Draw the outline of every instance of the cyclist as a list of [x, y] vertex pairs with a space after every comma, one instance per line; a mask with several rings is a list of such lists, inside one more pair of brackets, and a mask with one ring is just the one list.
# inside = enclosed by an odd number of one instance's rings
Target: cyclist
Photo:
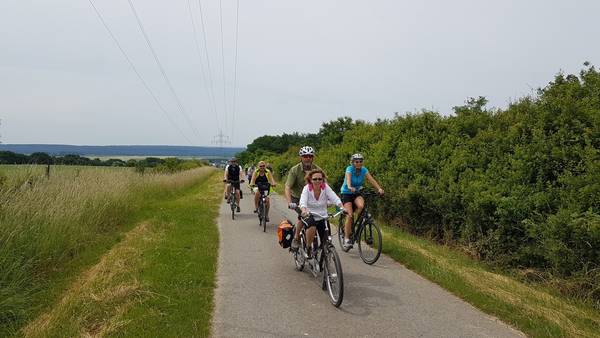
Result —
[[[305, 186], [305, 177], [308, 172], [315, 169], [322, 169], [313, 163], [315, 151], [311, 146], [304, 146], [299, 150], [299, 154], [301, 162], [291, 168], [290, 167], [285, 185], [285, 196], [288, 203], [288, 207], [291, 209], [296, 209], [304, 186]], [[298, 250], [300, 243], [299, 239], [303, 224], [300, 220], [300, 215], [299, 215], [295, 233], [291, 246], [291, 250]]]
[[[344, 207], [343, 203], [333, 190], [325, 182], [326, 176], [321, 169], [313, 169], [305, 177], [306, 184], [302, 191], [300, 199], [300, 208], [302, 212], [301, 216], [306, 220], [308, 228], [306, 231], [307, 248], [312, 248], [312, 243], [315, 236], [315, 227], [321, 235], [325, 229], [325, 219], [319, 215], [327, 215], [327, 206], [333, 204], [340, 208]], [[311, 258], [311, 249], [307, 253]]]
[[[227, 183], [228, 180], [231, 181], [232, 188], [236, 188], [236, 196], [235, 196], [237, 204], [237, 212], [240, 212], [240, 205], [239, 207], [240, 199], [240, 183], [244, 181], [244, 176], [243, 171], [241, 167], [237, 162], [237, 157], [233, 157], [229, 160], [229, 164], [225, 168], [223, 181]], [[228, 200], [229, 184], [225, 184], [225, 192], [224, 196], [225, 200]]]
[[248, 167], [246, 172], [248, 181], [250, 181], [252, 177], [252, 176], [256, 169], [253, 163], [252, 165]]
[[[258, 212], [258, 205], [259, 199], [263, 191], [269, 190], [268, 191], [270, 194], [270, 188], [265, 190], [265, 186], [268, 182], [272, 187], [276, 187], [276, 183], [272, 174], [266, 167], [265, 161], [260, 161], [258, 164], [258, 169], [256, 169], [251, 178], [250, 185], [252, 187], [256, 186], [258, 190], [255, 194], [254, 202], [255, 206], [254, 214]], [[269, 222], [269, 217], [268, 217], [270, 205], [270, 200], [268, 196], [266, 198], [266, 213], [265, 218], [266, 222]]]
[[[352, 154], [351, 163], [345, 170], [344, 181], [341, 189], [342, 199], [345, 209], [347, 209], [350, 215], [353, 215], [353, 211], [356, 211], [359, 215], [364, 207], [364, 198], [355, 193], [364, 185], [365, 178], [375, 187], [380, 195], [384, 195], [384, 191], [378, 183], [369, 172], [367, 168], [363, 166], [364, 157], [361, 153]], [[352, 228], [353, 217], [351, 216], [346, 217], [345, 226], [345, 237], [343, 246], [346, 251], [352, 248], [353, 244], [349, 238], [351, 234]]]

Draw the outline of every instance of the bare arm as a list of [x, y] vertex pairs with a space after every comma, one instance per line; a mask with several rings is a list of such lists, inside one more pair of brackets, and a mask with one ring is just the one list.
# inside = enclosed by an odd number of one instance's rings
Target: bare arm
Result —
[[241, 182], [245, 181], [244, 172], [242, 168], [240, 167], [239, 173], [240, 181]]
[[290, 188], [286, 183], [285, 188], [285, 196], [288, 203], [288, 204], [291, 203], [292, 199], [291, 198], [291, 190]]
[[252, 175], [251, 181], [250, 184], [252, 186], [256, 185], [255, 184], [256, 176], [256, 172], [255, 171]]
[[383, 194], [383, 190], [379, 184], [373, 177], [370, 173], [367, 173], [366, 176], [367, 180], [377, 189], [380, 194]]
[[349, 190], [353, 192], [355, 191], [355, 188], [351, 186], [351, 178], [352, 174], [350, 172], [346, 172], [345, 177], [346, 175], [346, 183]]

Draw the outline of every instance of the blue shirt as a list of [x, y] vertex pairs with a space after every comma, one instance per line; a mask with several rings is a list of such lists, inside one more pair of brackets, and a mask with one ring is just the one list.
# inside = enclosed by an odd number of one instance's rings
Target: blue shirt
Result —
[[346, 168], [344, 178], [344, 182], [341, 188], [341, 194], [353, 194], [348, 187], [346, 179], [347, 179], [346, 174], [351, 172], [351, 186], [356, 189], [359, 189], [363, 184], [365, 180], [366, 174], [368, 173], [368, 169], [363, 166], [358, 174], [355, 168], [351, 165]]

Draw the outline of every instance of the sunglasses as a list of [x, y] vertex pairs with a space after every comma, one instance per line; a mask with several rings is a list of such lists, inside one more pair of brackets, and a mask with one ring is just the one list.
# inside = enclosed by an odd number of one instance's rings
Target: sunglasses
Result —
[[259, 168], [265, 168], [265, 166], [259, 166]]
[[302, 155], [302, 158], [313, 158], [313, 156], [311, 155]]
[[323, 181], [323, 178], [312, 178], [312, 181]]
[[355, 160], [354, 163], [363, 163], [363, 160]]

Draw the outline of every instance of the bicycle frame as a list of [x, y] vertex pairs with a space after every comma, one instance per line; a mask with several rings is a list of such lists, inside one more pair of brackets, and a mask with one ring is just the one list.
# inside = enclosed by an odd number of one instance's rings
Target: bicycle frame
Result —
[[358, 240], [358, 235], [360, 227], [369, 219], [373, 217], [371, 215], [368, 211], [368, 207], [369, 203], [367, 203], [366, 197], [373, 196], [378, 196], [378, 194], [361, 192], [359, 190], [359, 196], [362, 196], [364, 200], [364, 207], [355, 219], [354, 219], [353, 215], [348, 215], [345, 217], [353, 217], [352, 228], [352, 233], [351, 238], [354, 242]]
[[232, 213], [232, 219], [235, 219], [235, 214], [237, 206], [238, 206], [236, 197], [236, 193], [238, 189], [233, 186], [235, 185], [231, 184], [239, 181], [226, 180], [227, 185], [228, 184], [227, 188], [229, 199], [228, 198]]
[[[323, 272], [322, 287], [323, 290], [328, 290], [330, 299], [332, 304], [337, 307], [341, 305], [343, 298], [343, 276], [341, 264], [337, 253], [333, 244], [331, 233], [331, 227], [329, 219], [340, 215], [343, 211], [342, 208], [337, 214], [324, 216], [320, 215], [325, 221], [325, 227], [323, 230], [323, 239], [317, 228], [317, 230], [312, 244], [316, 249], [314, 258], [317, 263], [313, 265], [309, 260], [308, 264], [312, 267], [311, 272], [314, 277], [318, 277], [318, 273]], [[297, 270], [302, 271], [306, 262], [306, 259], [303, 254], [313, 249], [307, 247], [306, 234], [308, 223], [303, 217], [301, 220], [304, 225], [300, 235], [301, 249], [293, 253]], [[334, 283], [338, 288], [334, 296], [333, 285]], [[329, 261], [331, 257], [333, 265], [325, 262], [325, 258]], [[334, 274], [330, 270], [334, 267]]]

